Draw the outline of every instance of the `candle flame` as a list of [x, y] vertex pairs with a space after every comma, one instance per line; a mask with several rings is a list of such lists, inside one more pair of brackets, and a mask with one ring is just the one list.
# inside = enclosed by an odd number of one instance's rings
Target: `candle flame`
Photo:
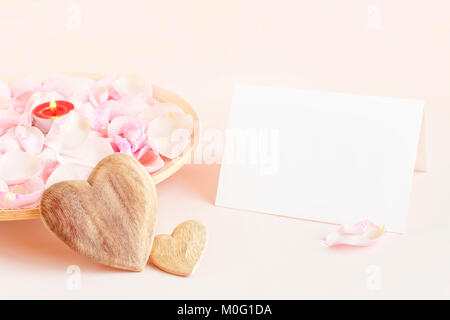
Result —
[[51, 111], [55, 111], [57, 108], [56, 102], [53, 100], [51, 100], [50, 105], [50, 107]]

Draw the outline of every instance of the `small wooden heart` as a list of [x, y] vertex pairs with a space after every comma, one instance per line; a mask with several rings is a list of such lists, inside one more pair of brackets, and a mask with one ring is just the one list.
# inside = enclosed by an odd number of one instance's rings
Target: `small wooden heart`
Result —
[[116, 268], [134, 271], [142, 271], [148, 260], [151, 251], [157, 219], [157, 197], [155, 185], [152, 179], [140, 163], [130, 156], [121, 153], [117, 153], [103, 159], [94, 169], [87, 181], [66, 181], [55, 184], [45, 191], [41, 199], [40, 208], [42, 220], [48, 229], [58, 238], [75, 251], [97, 262]]
[[150, 257], [151, 262], [160, 269], [169, 273], [182, 276], [190, 276], [194, 271], [206, 248], [207, 240], [207, 230], [205, 226], [199, 222], [191, 220], [184, 222], [177, 226], [171, 235], [156, 235]]

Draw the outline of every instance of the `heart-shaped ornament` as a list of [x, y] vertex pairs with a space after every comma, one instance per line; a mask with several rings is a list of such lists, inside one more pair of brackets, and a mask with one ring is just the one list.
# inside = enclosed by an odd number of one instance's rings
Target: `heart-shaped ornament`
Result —
[[171, 235], [156, 235], [150, 257], [151, 262], [160, 269], [169, 273], [182, 276], [188, 276], [193, 273], [206, 248], [207, 240], [207, 230], [205, 226], [199, 222], [191, 220], [184, 222], [177, 226]]
[[127, 154], [116, 153], [103, 159], [93, 170], [87, 181], [66, 181], [55, 184], [45, 191], [41, 199], [40, 207], [41, 217], [47, 228], [58, 238], [75, 251], [97, 262], [116, 268], [134, 271], [142, 271], [148, 260], [151, 251], [157, 219], [157, 197], [155, 185], [151, 177], [137, 160]]

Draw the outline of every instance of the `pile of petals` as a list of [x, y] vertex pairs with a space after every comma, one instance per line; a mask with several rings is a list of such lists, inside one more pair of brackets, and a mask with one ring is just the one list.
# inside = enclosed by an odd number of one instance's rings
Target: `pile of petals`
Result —
[[[65, 180], [86, 179], [95, 165], [103, 158], [115, 152], [122, 152], [133, 156], [151, 173], [160, 169], [167, 159], [173, 159], [179, 156], [186, 148], [193, 130], [193, 118], [182, 111], [176, 104], [159, 102], [153, 97], [151, 84], [141, 78], [128, 76], [110, 76], [97, 81], [86, 78], [54, 75], [43, 80], [30, 77], [14, 81], [10, 84], [0, 81], [0, 209], [14, 209], [36, 207], [44, 190], [52, 184]], [[35, 107], [51, 100], [65, 100], [74, 104], [75, 109], [64, 116], [55, 119], [48, 133], [44, 134], [41, 130], [34, 126], [32, 112]]]

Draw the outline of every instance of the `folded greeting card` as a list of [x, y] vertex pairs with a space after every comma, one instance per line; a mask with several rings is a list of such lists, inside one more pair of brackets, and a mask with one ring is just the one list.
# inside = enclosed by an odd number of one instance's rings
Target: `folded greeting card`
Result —
[[424, 102], [417, 100], [333, 93], [313, 92], [297, 90], [244, 85], [236, 86], [232, 104], [216, 201], [216, 205], [325, 222], [344, 224], [368, 219], [380, 225], [386, 225], [387, 231], [404, 232], [405, 228], [414, 168], [425, 171], [424, 140], [421, 133]]

